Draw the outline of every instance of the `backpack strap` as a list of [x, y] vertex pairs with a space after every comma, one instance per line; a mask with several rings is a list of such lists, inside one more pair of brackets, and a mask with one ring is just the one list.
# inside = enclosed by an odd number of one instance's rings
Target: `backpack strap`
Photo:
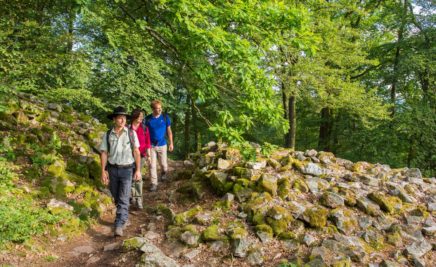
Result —
[[[129, 128], [128, 126], [128, 134], [133, 158], [134, 156], [134, 135], [133, 131], [130, 126]], [[109, 136], [112, 130], [113, 129], [111, 129], [107, 131], [106, 136], [107, 150], [108, 156], [110, 153], [110, 147]]]
[[110, 146], [109, 137], [112, 130], [113, 129], [109, 129], [106, 134], [107, 151], [108, 156], [110, 153]]
[[128, 131], [128, 133], [130, 144], [131, 149], [133, 158], [134, 158], [134, 132], [129, 126]]

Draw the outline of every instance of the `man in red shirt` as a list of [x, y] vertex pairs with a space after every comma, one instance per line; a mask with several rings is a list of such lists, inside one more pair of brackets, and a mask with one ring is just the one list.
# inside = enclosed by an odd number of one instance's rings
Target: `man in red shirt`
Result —
[[[150, 136], [148, 128], [144, 126], [142, 122], [144, 118], [144, 113], [141, 109], [136, 109], [132, 111], [131, 120], [132, 123], [129, 127], [136, 132], [140, 145], [139, 149], [141, 157], [141, 163], [140, 165], [142, 169], [147, 159], [149, 160], [151, 145]], [[132, 204], [142, 211], [143, 207], [143, 180], [141, 179], [138, 181], [133, 181], [132, 186]]]

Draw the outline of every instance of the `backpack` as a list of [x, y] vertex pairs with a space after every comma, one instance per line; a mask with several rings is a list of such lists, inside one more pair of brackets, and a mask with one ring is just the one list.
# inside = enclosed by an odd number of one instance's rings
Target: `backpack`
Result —
[[[128, 126], [128, 134], [133, 158], [134, 156], [134, 132]], [[107, 150], [108, 156], [110, 153], [110, 147], [109, 136], [112, 129], [111, 129], [107, 131], [106, 136]]]

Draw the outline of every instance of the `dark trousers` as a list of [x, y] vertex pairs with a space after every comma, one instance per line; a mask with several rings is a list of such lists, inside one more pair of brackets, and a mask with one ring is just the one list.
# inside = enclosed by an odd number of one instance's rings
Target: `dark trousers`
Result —
[[133, 172], [133, 168], [125, 168], [109, 167], [109, 188], [112, 195], [114, 199], [116, 207], [116, 212], [115, 227], [120, 227], [124, 225], [128, 220], [129, 200], [131, 192], [132, 176]]

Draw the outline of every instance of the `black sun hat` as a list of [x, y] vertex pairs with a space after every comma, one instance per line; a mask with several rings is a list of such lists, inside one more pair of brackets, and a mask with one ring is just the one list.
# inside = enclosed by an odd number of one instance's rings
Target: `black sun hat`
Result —
[[130, 115], [124, 107], [120, 106], [119, 106], [114, 109], [113, 113], [108, 115], [107, 118], [111, 120], [115, 117], [119, 115], [123, 115], [126, 116], [127, 119], [130, 119], [131, 116]]

